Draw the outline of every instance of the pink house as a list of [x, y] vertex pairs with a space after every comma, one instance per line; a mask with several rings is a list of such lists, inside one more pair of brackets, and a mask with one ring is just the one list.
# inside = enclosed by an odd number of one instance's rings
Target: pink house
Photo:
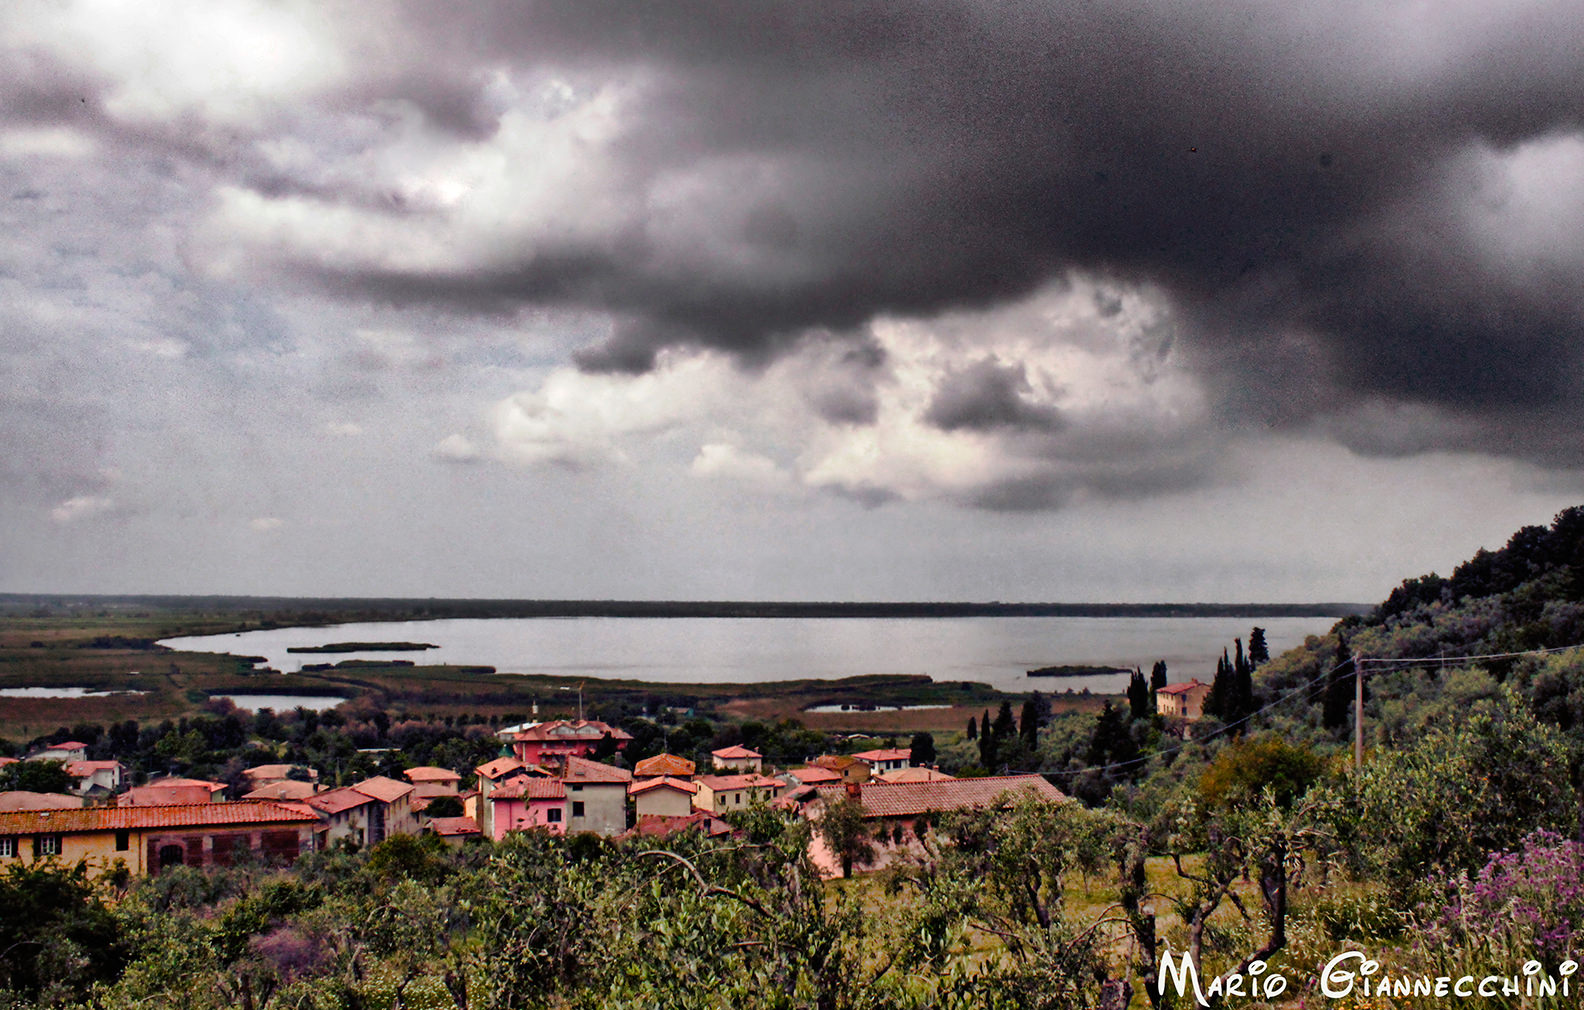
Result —
[[546, 761], [568, 757], [587, 757], [595, 752], [607, 738], [613, 742], [617, 751], [622, 750], [632, 739], [631, 735], [620, 729], [596, 720], [557, 720], [523, 727], [509, 739], [516, 759], [527, 764], [540, 764]]
[[502, 839], [508, 831], [544, 828], [557, 833], [565, 833], [567, 826], [567, 790], [562, 780], [521, 775], [496, 785], [487, 798], [492, 808], [489, 819], [490, 837], [496, 841]]

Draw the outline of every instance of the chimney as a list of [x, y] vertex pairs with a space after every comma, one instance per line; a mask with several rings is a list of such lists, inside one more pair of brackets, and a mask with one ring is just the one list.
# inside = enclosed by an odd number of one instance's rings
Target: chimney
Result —
[[861, 799], [861, 784], [854, 782], [846, 782], [845, 789], [848, 796], [855, 800]]

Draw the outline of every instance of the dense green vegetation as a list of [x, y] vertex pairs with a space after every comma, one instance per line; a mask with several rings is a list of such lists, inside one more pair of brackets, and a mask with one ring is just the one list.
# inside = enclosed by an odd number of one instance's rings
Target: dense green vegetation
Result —
[[[1217, 999], [1230, 1007], [1315, 1003], [1319, 965], [1344, 948], [1366, 949], [1394, 975], [1511, 975], [1531, 958], [1553, 975], [1584, 931], [1580, 797], [1584, 790], [1584, 545], [1584, 510], [1571, 510], [1442, 576], [1411, 578], [1371, 613], [1354, 615], [1282, 656], [1268, 657], [1258, 628], [1228, 648], [1208, 717], [1187, 727], [1154, 714], [1165, 671], [1138, 672], [1129, 701], [1089, 713], [1056, 713], [1042, 696], [985, 706], [962, 731], [904, 740], [962, 775], [1040, 769], [1081, 802], [959, 813], [877, 833], [840, 803], [820, 831], [857, 878], [820, 884], [805, 856], [811, 825], [758, 808], [739, 817], [740, 838], [621, 842], [531, 834], [449, 850], [433, 839], [396, 838], [369, 852], [314, 853], [289, 871], [251, 867], [94, 882], [70, 867], [10, 870], [0, 881], [0, 916], [39, 925], [0, 957], [0, 981], [19, 1006], [280, 1007], [953, 1008], [1187, 1006], [1152, 987], [1164, 952], [1187, 952], [1207, 990], [1261, 959], [1291, 984], [1284, 992]], [[92, 742], [131, 750], [140, 770], [159, 765], [224, 775], [240, 756], [256, 752], [362, 773], [424, 762], [465, 769], [496, 750], [488, 719], [393, 721], [379, 709], [250, 717], [219, 707], [182, 723], [107, 728]], [[665, 749], [696, 756], [728, 743], [747, 743], [782, 765], [845, 743], [792, 722], [740, 722], [627, 700], [600, 713], [635, 733], [628, 759]], [[1354, 676], [1364, 676], [1364, 765], [1352, 767]], [[1336, 1005], [1430, 1007], [1446, 1000], [1408, 992]], [[867, 877], [864, 866], [900, 840], [913, 855]], [[1502, 995], [1459, 1000], [1465, 1006], [1534, 1006], [1534, 1000]]]

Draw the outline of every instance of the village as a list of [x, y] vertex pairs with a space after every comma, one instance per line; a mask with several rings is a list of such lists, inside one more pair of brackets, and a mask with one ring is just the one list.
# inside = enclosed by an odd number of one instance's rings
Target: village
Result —
[[[768, 768], [759, 752], [740, 745], [713, 750], [706, 772], [687, 759], [666, 752], [621, 767], [629, 733], [599, 720], [579, 719], [529, 723], [500, 729], [501, 756], [475, 768], [470, 781], [449, 768], [420, 766], [404, 769], [403, 780], [379, 775], [334, 788], [321, 785], [321, 770], [293, 764], [259, 764], [243, 772], [250, 789], [237, 797], [224, 782], [165, 776], [134, 787], [121, 761], [87, 759], [88, 745], [70, 740], [45, 747], [20, 760], [58, 762], [74, 785], [69, 793], [0, 792], [0, 864], [55, 859], [134, 876], [155, 875], [173, 866], [230, 866], [249, 860], [287, 864], [306, 852], [373, 847], [391, 836], [429, 834], [458, 847], [478, 838], [498, 842], [512, 832], [591, 833], [607, 837], [664, 837], [691, 830], [711, 839], [736, 833], [729, 815], [758, 807], [773, 808], [817, 823], [834, 803], [855, 803], [873, 854], [866, 864], [876, 869], [918, 848], [935, 815], [990, 806], [1023, 792], [1059, 802], [1067, 797], [1040, 775], [1016, 774], [958, 779], [926, 764], [907, 747], [815, 756], [799, 768]], [[809, 854], [822, 876], [842, 874], [843, 860], [819, 831], [812, 831]]]

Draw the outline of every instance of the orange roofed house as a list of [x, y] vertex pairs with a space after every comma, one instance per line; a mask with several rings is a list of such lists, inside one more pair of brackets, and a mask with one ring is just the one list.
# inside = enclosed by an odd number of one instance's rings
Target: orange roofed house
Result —
[[711, 751], [713, 771], [725, 773], [758, 773], [762, 771], [762, 755], [754, 750], [741, 746], [733, 746]]
[[888, 748], [859, 752], [851, 755], [870, 766], [872, 773], [876, 774], [904, 769], [912, 766], [910, 749], [902, 748]]
[[783, 785], [780, 780], [753, 773], [748, 774], [699, 776], [694, 782], [698, 788], [693, 798], [693, 805], [697, 808], [718, 814], [745, 809], [755, 803], [769, 804]]
[[[849, 795], [861, 805], [865, 825], [874, 837], [875, 858], [867, 866], [877, 869], [904, 854], [922, 852], [919, 840], [931, 815], [958, 810], [988, 807], [1026, 793], [1056, 803], [1067, 801], [1067, 796], [1040, 775], [1009, 775], [1004, 776], [895, 783], [875, 782], [818, 788], [818, 799], [808, 805], [806, 815], [816, 823], [827, 805]], [[818, 830], [814, 832], [809, 849], [810, 858], [826, 877], [841, 873], [841, 861], [826, 845]]]
[[1156, 690], [1157, 713], [1166, 717], [1179, 718], [1191, 721], [1201, 718], [1203, 704], [1211, 689], [1211, 685], [1202, 683], [1195, 679], [1187, 683], [1171, 684]]
[[689, 779], [696, 773], [696, 767], [694, 762], [673, 754], [664, 753], [637, 762], [633, 770], [636, 779], [654, 778], [663, 776], [682, 779]]
[[510, 737], [509, 742], [517, 759], [528, 764], [541, 764], [547, 760], [568, 757], [589, 757], [608, 739], [617, 751], [624, 749], [631, 740], [631, 735], [620, 729], [596, 720], [557, 720], [522, 727]]
[[83, 859], [96, 869], [105, 869], [121, 859], [134, 875], [154, 874], [170, 866], [230, 865], [246, 854], [272, 862], [289, 862], [313, 848], [318, 819], [313, 813], [268, 802], [240, 802], [220, 804], [209, 803], [156, 807], [97, 807], [67, 810], [0, 812], [0, 867], [54, 857], [71, 864]]

